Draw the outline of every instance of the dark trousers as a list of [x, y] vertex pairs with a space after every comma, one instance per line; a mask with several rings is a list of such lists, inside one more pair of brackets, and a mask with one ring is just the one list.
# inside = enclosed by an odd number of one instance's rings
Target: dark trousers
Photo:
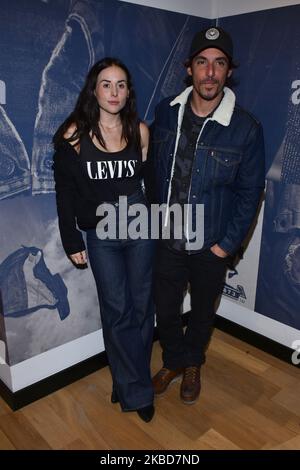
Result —
[[[151, 380], [150, 365], [154, 323], [154, 308], [152, 290], [154, 244], [152, 240], [133, 239], [119, 240], [99, 240], [95, 230], [87, 230], [87, 244], [90, 263], [96, 283], [99, 300], [105, 349], [107, 354], [113, 380], [113, 388], [117, 392], [123, 411], [132, 410], [150, 405], [153, 401], [153, 389]], [[140, 195], [134, 195], [127, 199], [129, 204], [144, 202]]]
[[[157, 322], [161, 344], [163, 351], [163, 365], [170, 369], [175, 369], [180, 367], [199, 366], [205, 362], [205, 351], [211, 336], [215, 315], [215, 302], [222, 291], [228, 259], [218, 257], [212, 253], [210, 249], [205, 250], [201, 253], [189, 255], [187, 253], [168, 249], [162, 242], [157, 250], [154, 279], [154, 293], [156, 306]], [[183, 331], [181, 313], [183, 298], [188, 283], [190, 284], [191, 304], [191, 312], [186, 331]]]

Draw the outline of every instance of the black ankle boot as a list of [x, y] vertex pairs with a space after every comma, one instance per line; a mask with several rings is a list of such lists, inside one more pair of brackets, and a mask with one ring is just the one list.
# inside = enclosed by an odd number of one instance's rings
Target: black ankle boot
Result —
[[150, 405], [136, 410], [136, 411], [138, 415], [141, 419], [147, 423], [151, 421], [154, 415], [155, 411], [153, 404]]
[[119, 398], [117, 392], [114, 390], [113, 389], [111, 396], [111, 403], [113, 403], [114, 404], [119, 402]]

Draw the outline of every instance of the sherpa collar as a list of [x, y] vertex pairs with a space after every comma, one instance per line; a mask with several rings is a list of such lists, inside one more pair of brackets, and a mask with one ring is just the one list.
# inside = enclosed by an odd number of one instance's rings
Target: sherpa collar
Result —
[[[235, 105], [235, 99], [236, 101], [235, 95], [232, 90], [227, 87], [224, 87], [224, 94], [223, 98], [220, 103], [213, 115], [211, 116], [210, 120], [216, 121], [224, 126], [229, 126], [230, 122], [233, 112]], [[170, 103], [170, 106], [173, 106], [177, 104], [184, 107], [193, 88], [193, 85], [187, 88]]]

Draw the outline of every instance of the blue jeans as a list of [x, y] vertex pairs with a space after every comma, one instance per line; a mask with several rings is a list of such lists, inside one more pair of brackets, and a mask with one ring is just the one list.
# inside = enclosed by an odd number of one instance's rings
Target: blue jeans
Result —
[[[150, 239], [101, 240], [97, 237], [96, 229], [87, 230], [87, 244], [89, 259], [96, 283], [98, 293], [102, 323], [104, 342], [113, 380], [113, 388], [117, 393], [123, 411], [135, 410], [153, 404], [153, 391], [150, 370], [150, 363], [153, 337], [154, 319], [154, 305], [152, 295], [152, 269], [154, 250], [154, 242]], [[146, 202], [141, 191], [128, 197], [128, 205], [139, 202]]]

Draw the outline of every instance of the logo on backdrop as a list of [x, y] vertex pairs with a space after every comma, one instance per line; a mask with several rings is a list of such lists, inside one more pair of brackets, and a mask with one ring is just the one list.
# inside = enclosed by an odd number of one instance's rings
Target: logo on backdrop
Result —
[[291, 98], [292, 102], [295, 106], [296, 105], [300, 104], [300, 80], [294, 80], [291, 86], [292, 90], [296, 90], [292, 93]]
[[[223, 295], [230, 298], [231, 300], [235, 300], [241, 302], [239, 303], [244, 303], [247, 298], [243, 286], [239, 285], [239, 284], [234, 287], [227, 282], [224, 284], [223, 291]], [[239, 273], [236, 269], [231, 269], [228, 273], [228, 279], [230, 279]]]

